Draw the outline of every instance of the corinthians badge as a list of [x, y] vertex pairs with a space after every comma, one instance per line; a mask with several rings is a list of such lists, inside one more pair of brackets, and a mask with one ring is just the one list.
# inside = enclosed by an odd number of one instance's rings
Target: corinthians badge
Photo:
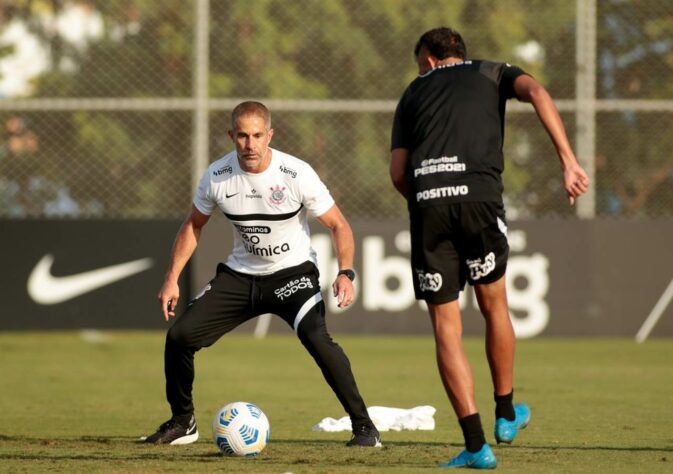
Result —
[[270, 188], [271, 192], [272, 191], [270, 199], [271, 204], [279, 205], [285, 202], [287, 198], [284, 192], [286, 188], [279, 185]]

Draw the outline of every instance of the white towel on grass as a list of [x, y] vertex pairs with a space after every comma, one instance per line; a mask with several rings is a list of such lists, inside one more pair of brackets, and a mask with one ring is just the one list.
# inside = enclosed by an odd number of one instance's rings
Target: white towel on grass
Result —
[[[379, 431], [423, 430], [434, 430], [435, 426], [434, 416], [436, 409], [431, 406], [420, 406], [409, 409], [395, 408], [377, 406], [373, 406], [368, 408], [369, 415]], [[338, 431], [352, 431], [350, 418], [348, 416], [338, 419], [327, 417], [322, 420], [312, 428], [312, 431], [337, 432]]]

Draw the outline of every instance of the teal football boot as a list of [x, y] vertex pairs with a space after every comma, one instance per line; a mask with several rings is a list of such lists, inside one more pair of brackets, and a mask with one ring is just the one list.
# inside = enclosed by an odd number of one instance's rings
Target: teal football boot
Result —
[[459, 455], [447, 462], [439, 465], [439, 467], [452, 468], [492, 469], [496, 468], [497, 462], [495, 455], [488, 444], [484, 444], [478, 452], [472, 453], [466, 450], [462, 451]]
[[509, 421], [504, 418], [499, 418], [496, 420], [494, 433], [497, 444], [504, 443], [510, 444], [514, 440], [520, 429], [526, 428], [529, 423], [531, 415], [529, 407], [525, 404], [514, 404], [515, 420]]

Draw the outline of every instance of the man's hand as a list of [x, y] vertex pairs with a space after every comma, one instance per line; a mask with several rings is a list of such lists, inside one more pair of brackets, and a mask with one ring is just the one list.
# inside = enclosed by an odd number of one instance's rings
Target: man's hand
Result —
[[589, 187], [589, 180], [583, 168], [579, 164], [575, 164], [563, 170], [564, 178], [564, 186], [571, 206], [574, 205], [576, 199], [587, 191]]
[[352, 281], [345, 275], [338, 275], [332, 286], [333, 294], [337, 299], [339, 309], [340, 308], [344, 308], [349, 306], [354, 301], [355, 291]]
[[175, 308], [177, 305], [179, 298], [179, 287], [176, 281], [169, 280], [165, 280], [163, 285], [157, 297], [164, 317], [166, 321], [175, 316]]

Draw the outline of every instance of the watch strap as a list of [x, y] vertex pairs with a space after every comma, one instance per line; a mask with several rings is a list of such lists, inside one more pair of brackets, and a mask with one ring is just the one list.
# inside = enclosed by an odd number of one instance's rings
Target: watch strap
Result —
[[339, 271], [337, 275], [344, 275], [352, 281], [354, 280], [356, 275], [354, 270], [350, 269], [343, 269]]

